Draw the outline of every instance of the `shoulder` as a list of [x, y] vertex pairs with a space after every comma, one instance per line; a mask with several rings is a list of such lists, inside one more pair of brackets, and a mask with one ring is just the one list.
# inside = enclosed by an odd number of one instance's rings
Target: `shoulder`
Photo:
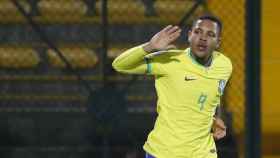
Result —
[[228, 71], [230, 71], [231, 72], [233, 68], [232, 64], [231, 59], [222, 53], [217, 51], [215, 51], [214, 54], [215, 60], [214, 58], [215, 62], [215, 65], [219, 67], [222, 67]]
[[147, 55], [144, 57], [146, 58], [159, 61], [164, 61], [173, 59], [180, 58], [183, 53], [184, 55], [184, 50], [181, 50], [174, 49], [170, 50], [166, 50], [154, 52]]
[[214, 52], [214, 57], [213, 64], [212, 68], [214, 76], [220, 78], [227, 80], [229, 79], [232, 73], [233, 69], [232, 63], [230, 59], [230, 58], [219, 52], [214, 51], [216, 52]]

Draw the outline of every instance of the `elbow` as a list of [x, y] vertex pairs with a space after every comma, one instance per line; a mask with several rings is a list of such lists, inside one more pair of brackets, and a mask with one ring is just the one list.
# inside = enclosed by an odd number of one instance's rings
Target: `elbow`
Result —
[[118, 65], [115, 59], [112, 63], [112, 65], [113, 69], [117, 71], [118, 69]]
[[121, 72], [122, 70], [122, 68], [118, 61], [115, 59], [112, 64], [113, 69], [118, 72]]

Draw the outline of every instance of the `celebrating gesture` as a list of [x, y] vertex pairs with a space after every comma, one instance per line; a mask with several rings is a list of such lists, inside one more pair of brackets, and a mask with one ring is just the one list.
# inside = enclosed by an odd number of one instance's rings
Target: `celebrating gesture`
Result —
[[163, 29], [152, 37], [150, 41], [144, 45], [143, 49], [147, 52], [150, 52], [162, 50], [167, 50], [175, 47], [175, 46], [171, 44], [179, 37], [181, 33], [181, 29], [177, 26], [168, 25], [168, 26]]
[[[214, 49], [219, 48], [222, 25], [217, 18], [210, 16], [202, 16], [195, 21], [188, 33], [188, 37], [189, 47], [184, 50], [168, 50], [175, 47], [171, 44], [181, 35], [181, 29], [177, 26], [169, 25], [157, 33], [145, 44], [129, 49], [116, 58], [112, 64], [115, 70], [119, 72], [133, 74], [143, 74], [154, 75], [156, 90], [158, 98], [157, 107], [158, 116], [154, 128], [150, 133], [144, 146], [146, 154], [146, 158], [217, 158], [215, 140], [223, 138], [226, 134], [226, 127], [223, 121], [217, 115], [214, 121], [212, 120], [215, 115], [217, 108], [220, 108], [220, 101], [225, 86], [232, 73], [232, 65], [230, 59]], [[169, 52], [178, 52], [171, 55], [166, 55]], [[162, 54], [157, 56], [156, 54]]]

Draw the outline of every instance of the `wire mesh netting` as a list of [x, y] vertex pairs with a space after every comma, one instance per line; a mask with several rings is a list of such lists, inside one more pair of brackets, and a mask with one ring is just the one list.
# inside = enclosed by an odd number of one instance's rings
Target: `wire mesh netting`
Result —
[[[153, 78], [148, 76], [131, 76], [118, 74], [112, 70], [110, 64], [113, 59], [126, 49], [144, 43], [165, 26], [170, 24], [183, 26], [183, 33], [176, 43], [179, 48], [187, 48], [186, 40], [187, 30], [197, 16], [207, 13], [213, 13], [221, 18], [224, 25], [223, 40], [221, 50], [233, 60], [234, 72], [224, 102], [228, 112], [228, 124], [233, 124], [232, 134], [221, 144], [229, 148], [221, 148], [221, 155], [232, 155], [237, 154], [237, 147], [234, 132], [242, 136], [244, 119], [244, 51], [245, 47], [244, 34], [245, 17], [244, 0], [229, 1], [223, 0], [196, 1], [195, 0], [110, 0], [106, 3], [100, 0], [0, 0], [0, 7], [0, 103], [0, 110], [4, 116], [0, 126], [7, 131], [0, 136], [5, 140], [3, 144], [2, 153], [11, 157], [22, 155], [29, 157], [88, 157], [92, 156], [113, 157], [125, 157], [130, 158], [143, 157], [143, 151], [141, 147], [145, 140], [148, 133], [152, 128], [155, 115], [156, 95], [154, 89]], [[103, 11], [105, 4], [108, 10], [106, 18]], [[104, 24], [108, 19], [108, 27]], [[235, 20], [228, 19], [235, 16]]]

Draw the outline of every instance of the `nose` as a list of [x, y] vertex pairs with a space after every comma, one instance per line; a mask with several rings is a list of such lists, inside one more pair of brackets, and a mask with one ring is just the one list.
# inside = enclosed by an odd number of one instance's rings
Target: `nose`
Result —
[[207, 39], [206, 34], [201, 34], [200, 37], [201, 42], [202, 41], [206, 41]]

